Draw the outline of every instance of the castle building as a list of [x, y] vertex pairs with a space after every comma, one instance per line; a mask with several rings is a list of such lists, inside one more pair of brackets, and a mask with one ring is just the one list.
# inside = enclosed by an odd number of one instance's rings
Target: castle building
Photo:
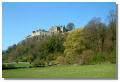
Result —
[[49, 31], [51, 32], [55, 32], [53, 33], [58, 32], [67, 32], [67, 29], [66, 31], [65, 26], [52, 26]]
[[43, 30], [39, 29], [40, 30], [33, 31], [31, 35], [27, 36], [27, 38], [30, 38], [36, 36], [40, 36], [38, 35], [42, 36], [46, 36], [50, 35], [50, 32], [48, 31]]
[[42, 37], [51, 35], [57, 33], [63, 33], [68, 31], [66, 30], [65, 26], [60, 26], [62, 25], [58, 26], [52, 26], [49, 30], [49, 31], [42, 30], [40, 29], [32, 32], [32, 34], [27, 36], [26, 38], [31, 38], [35, 36], [42, 36]]

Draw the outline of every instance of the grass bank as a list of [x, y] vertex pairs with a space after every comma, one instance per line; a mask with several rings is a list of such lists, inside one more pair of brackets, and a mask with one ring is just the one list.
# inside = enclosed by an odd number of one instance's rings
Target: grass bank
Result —
[[29, 68], [15, 69], [3, 70], [3, 78], [39, 78], [48, 79], [50, 78], [55, 79], [59, 78], [60, 80], [60, 78], [65, 79], [63, 78], [68, 79], [70, 79], [68, 78], [73, 79], [77, 78], [80, 79], [89, 79], [87, 78], [94, 79], [92, 78], [97, 79], [105, 79], [103, 78], [110, 79], [116, 79], [117, 77], [117, 71], [116, 64], [98, 64], [96, 65], [91, 65], [75, 66], [62, 66], [46, 67], [33, 68]]

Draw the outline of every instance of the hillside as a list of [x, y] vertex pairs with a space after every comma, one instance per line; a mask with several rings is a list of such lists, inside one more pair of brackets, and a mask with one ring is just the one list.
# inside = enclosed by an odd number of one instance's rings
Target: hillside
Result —
[[[60, 26], [53, 28], [50, 32], [38, 30], [39, 31], [34, 31], [31, 36], [22, 41], [18, 44], [16, 44], [10, 47], [5, 51], [3, 51], [3, 63], [8, 63], [17, 62], [15, 63], [24, 62], [29, 62], [34, 67], [61, 65], [76, 64], [81, 65], [96, 64], [106, 62], [112, 63], [116, 63], [116, 15], [109, 15], [111, 16], [110, 21], [108, 25], [99, 21], [99, 18], [94, 18], [88, 22], [88, 24], [83, 28], [75, 28], [74, 24], [73, 23], [69, 23], [66, 27], [62, 26]], [[63, 28], [66, 29], [68, 30], [63, 30]], [[53, 34], [48, 34], [51, 32]], [[70, 32], [68, 31], [73, 30]]]

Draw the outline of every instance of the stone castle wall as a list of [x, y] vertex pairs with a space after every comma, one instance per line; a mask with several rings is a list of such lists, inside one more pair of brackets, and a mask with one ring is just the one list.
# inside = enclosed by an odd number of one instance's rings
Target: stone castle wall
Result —
[[34, 31], [33, 31], [31, 35], [27, 36], [27, 38], [31, 38], [32, 37], [41, 35], [42, 36], [47, 36], [51, 35], [55, 33], [59, 33], [57, 32], [62, 33], [67, 32], [67, 29], [66, 31], [65, 26], [53, 26], [48, 30], [50, 31], [41, 30], [41, 29]]

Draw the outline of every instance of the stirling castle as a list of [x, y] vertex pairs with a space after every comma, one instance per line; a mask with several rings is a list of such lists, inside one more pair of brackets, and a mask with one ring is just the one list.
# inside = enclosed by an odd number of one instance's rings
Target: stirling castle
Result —
[[29, 39], [27, 38], [31, 38], [39, 36], [44, 37], [44, 36], [48, 36], [58, 33], [63, 33], [71, 31], [73, 29], [67, 29], [65, 26], [64, 24], [64, 26], [60, 25], [58, 26], [53, 26], [48, 30], [50, 31], [43, 30], [45, 29], [41, 30], [41, 29], [34, 31], [32, 31], [32, 34], [27, 36], [26, 38]]

